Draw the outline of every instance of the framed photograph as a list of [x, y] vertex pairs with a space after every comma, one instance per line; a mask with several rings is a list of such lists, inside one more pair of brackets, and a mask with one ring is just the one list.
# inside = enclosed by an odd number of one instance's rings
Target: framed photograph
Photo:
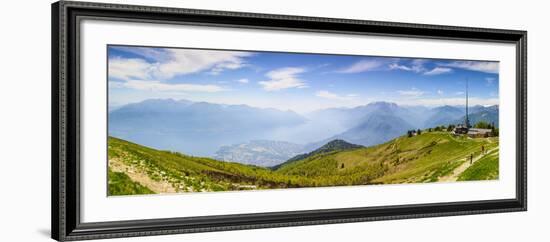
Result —
[[52, 237], [60, 241], [246, 229], [520, 211], [527, 210], [526, 175], [527, 119], [526, 31], [385, 22], [94, 3], [61, 1], [52, 6]]

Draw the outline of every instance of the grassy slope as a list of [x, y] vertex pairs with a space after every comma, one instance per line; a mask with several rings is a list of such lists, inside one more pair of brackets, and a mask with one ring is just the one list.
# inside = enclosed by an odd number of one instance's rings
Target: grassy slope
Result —
[[489, 180], [498, 179], [499, 173], [499, 158], [498, 151], [496, 150], [491, 152], [484, 157], [479, 160], [470, 167], [463, 172], [458, 178], [459, 181], [478, 180]]
[[336, 140], [331, 141], [319, 148], [311, 152], [297, 155], [287, 160], [287, 161], [272, 167], [269, 169], [276, 170], [283, 166], [293, 163], [300, 160], [306, 159], [313, 156], [343, 151], [346, 150], [351, 150], [360, 148], [364, 148], [364, 146], [349, 143], [345, 141], [336, 139]]
[[[221, 162], [213, 159], [189, 156], [174, 152], [156, 150], [112, 137], [109, 138], [109, 159], [115, 159], [129, 167], [147, 174], [154, 181], [168, 183], [178, 192], [203, 191], [215, 191], [299, 187], [365, 184], [432, 182], [449, 173], [462, 164], [470, 154], [479, 155], [482, 144], [488, 150], [498, 146], [498, 138], [474, 139], [452, 136], [445, 132], [426, 132], [421, 135], [409, 138], [404, 136], [380, 145], [346, 151], [338, 151], [320, 154], [286, 164], [274, 171], [265, 168], [228, 162]], [[481, 159], [465, 171], [460, 180], [471, 180], [492, 179], [498, 176], [498, 151]], [[116, 175], [110, 173], [109, 189], [125, 191], [131, 194], [138, 193], [148, 193], [146, 186], [143, 190], [138, 186], [130, 185], [131, 189], [118, 186], [126, 186], [116, 182], [111, 182], [111, 175]], [[130, 178], [116, 174], [118, 179], [133, 182]], [[496, 169], [494, 164], [496, 159]]]
[[174, 152], [157, 150], [115, 138], [109, 136], [108, 145], [109, 160], [114, 159], [121, 161], [127, 166], [145, 173], [154, 181], [170, 183], [175, 188], [177, 192], [196, 191], [211, 191], [232, 190], [255, 189], [285, 187], [298, 183], [302, 184], [299, 178], [274, 173], [265, 168], [228, 162], [221, 162], [213, 159], [189, 156]]
[[[400, 146], [409, 148], [409, 150], [402, 149], [401, 158], [405, 160], [400, 166], [395, 167], [393, 174], [382, 177], [379, 180], [385, 183], [418, 182], [432, 182], [437, 181], [437, 178], [446, 175], [467, 160], [470, 155], [478, 156], [481, 152], [481, 146], [488, 150], [498, 146], [498, 138], [478, 139], [473, 139], [462, 137], [455, 137], [446, 133], [441, 134], [425, 133], [411, 142], [404, 141], [400, 142]], [[414, 147], [421, 149], [414, 152]], [[437, 145], [430, 146], [434, 141]]]
[[123, 195], [146, 194], [152, 194], [155, 193], [148, 188], [138, 183], [133, 181], [125, 174], [121, 172], [114, 172], [109, 169], [108, 174], [108, 195]]
[[478, 155], [483, 144], [487, 150], [497, 146], [499, 141], [495, 138], [485, 139], [471, 139], [460, 137], [454, 137], [445, 132], [426, 132], [421, 135], [409, 138], [403, 136], [386, 143], [371, 147], [310, 157], [303, 160], [282, 166], [277, 172], [303, 176], [329, 178], [338, 183], [356, 184], [377, 183], [399, 183], [422, 182], [434, 182], [439, 177], [447, 174], [464, 162], [464, 158], [471, 154]]

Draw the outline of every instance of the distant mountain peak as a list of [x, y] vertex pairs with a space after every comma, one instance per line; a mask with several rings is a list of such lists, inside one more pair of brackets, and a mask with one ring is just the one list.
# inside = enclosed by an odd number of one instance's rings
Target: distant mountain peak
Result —
[[399, 106], [395, 103], [391, 102], [379, 101], [375, 101], [377, 102], [372, 102], [366, 105], [368, 106], [385, 107], [396, 108]]
[[327, 143], [327, 145], [331, 144], [335, 145], [333, 144], [351, 144], [342, 139], [335, 139]]
[[338, 150], [344, 150], [348, 149], [359, 148], [363, 147], [362, 145], [358, 145], [347, 142], [345, 140], [341, 139], [335, 139], [315, 150], [312, 152], [321, 151], [328, 152]]
[[458, 107], [454, 106], [446, 104], [447, 105], [443, 105], [439, 107], [435, 107], [438, 108], [456, 108]]
[[462, 110], [463, 108], [464, 107], [456, 106], [448, 105], [444, 105], [442, 106], [441, 106], [433, 108], [433, 110]]
[[146, 99], [139, 102], [137, 103], [191, 103], [193, 102], [185, 99], [178, 99], [178, 100], [171, 98], [153, 98], [151, 99]]

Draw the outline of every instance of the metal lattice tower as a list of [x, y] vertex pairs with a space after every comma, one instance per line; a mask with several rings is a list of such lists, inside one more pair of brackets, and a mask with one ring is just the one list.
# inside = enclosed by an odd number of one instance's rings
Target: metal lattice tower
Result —
[[466, 79], [466, 106], [465, 110], [466, 108], [465, 122], [465, 126], [466, 128], [470, 128], [469, 118], [468, 107], [468, 79]]

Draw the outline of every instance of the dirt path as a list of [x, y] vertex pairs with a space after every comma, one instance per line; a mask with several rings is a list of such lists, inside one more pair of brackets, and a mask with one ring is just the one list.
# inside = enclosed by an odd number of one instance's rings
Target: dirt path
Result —
[[148, 174], [133, 167], [127, 165], [123, 162], [117, 159], [109, 159], [109, 167], [112, 171], [117, 172], [122, 172], [129, 176], [132, 180], [141, 184], [141, 185], [145, 186], [151, 190], [156, 193], [172, 193], [176, 192], [175, 188], [173, 187], [171, 183], [164, 181], [156, 181], [150, 178]]
[[461, 165], [453, 170], [449, 175], [438, 178], [438, 182], [452, 182], [457, 181], [458, 177], [467, 169], [480, 159], [491, 153], [493, 151], [499, 148], [498, 146], [494, 148], [486, 151], [486, 153], [478, 156], [474, 157], [471, 163], [467, 160], [467, 158], [463, 159], [464, 161]]

